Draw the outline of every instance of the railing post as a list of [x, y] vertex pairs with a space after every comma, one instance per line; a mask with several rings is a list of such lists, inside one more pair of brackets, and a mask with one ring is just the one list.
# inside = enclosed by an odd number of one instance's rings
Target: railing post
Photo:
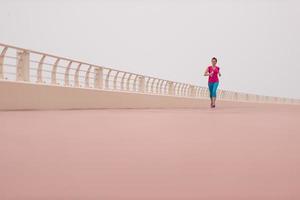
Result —
[[234, 93], [235, 99], [237, 102], [239, 100], [239, 96], [237, 92]]
[[161, 81], [163, 80], [159, 79], [158, 80], [158, 81], [156, 85], [156, 93], [159, 94], [160, 94], [160, 89]]
[[176, 83], [172, 82], [173, 92], [172, 90], [172, 95], [177, 96], [178, 94], [178, 82], [174, 82]]
[[4, 57], [8, 48], [9, 47], [4, 47], [4, 48], [1, 53], [0, 58], [0, 79], [3, 79], [4, 78], [3, 71]]
[[149, 82], [151, 78], [149, 77], [147, 77], [147, 81], [145, 83], [145, 93], [148, 93], [149, 91]]
[[223, 99], [224, 92], [222, 91], [224, 90], [218, 90], [218, 97], [219, 99]]
[[74, 85], [75, 87], [79, 87], [80, 86], [79, 81], [79, 75], [80, 69], [82, 64], [80, 63], [79, 63], [75, 72], [74, 81]]
[[105, 89], [109, 89], [110, 73], [111, 75], [112, 69], [109, 69], [105, 79]]
[[164, 87], [162, 87], [165, 81], [163, 80], [162, 79], [159, 85], [159, 94], [160, 94], [164, 93], [162, 92], [163, 88]]
[[154, 89], [153, 88], [156, 78], [153, 78], [151, 84], [151, 86], [150, 93], [154, 93]]
[[[136, 74], [134, 79], [133, 86], [133, 90], [136, 91], [137, 91], [137, 79], [138, 81], [140, 77], [137, 75]], [[138, 88], [138, 90], [139, 90], [139, 89]]]
[[[126, 90], [129, 91], [130, 91], [130, 84], [131, 76], [134, 74], [129, 74], [128, 78], [127, 76], [126, 86]], [[107, 81], [107, 83], [108, 83], [108, 82]]]
[[64, 85], [67, 86], [69, 86], [69, 73], [72, 63], [72, 61], [69, 61], [69, 63], [65, 71]]
[[117, 79], [119, 76], [120, 71], [116, 71], [118, 72], [114, 75], [113, 83], [113, 87], [116, 91], [117, 87]]
[[174, 83], [170, 81], [168, 81], [168, 87], [169, 85], [168, 90], [168, 95], [174, 95]]
[[184, 96], [185, 96], [185, 90], [186, 84], [184, 83], [182, 83], [181, 91], [181, 95]]
[[43, 55], [40, 60], [38, 65], [37, 72], [37, 83], [42, 83], [43, 81], [42, 71], [43, 69], [43, 63], [45, 59], [46, 55]]
[[101, 67], [97, 67], [93, 70], [95, 71], [94, 84], [94, 88], [104, 89], [103, 88], [103, 68]]
[[187, 83], [184, 91], [185, 92], [185, 96], [190, 96], [190, 87], [192, 87], [188, 84]]
[[145, 91], [145, 77], [144, 76], [140, 76], [139, 79], [139, 92], [140, 92], [144, 93]]
[[200, 89], [200, 96], [202, 97], [206, 97], [206, 88], [202, 87]]
[[16, 76], [16, 80], [19, 81], [29, 81], [29, 52], [27, 51], [17, 51], [17, 61]]
[[85, 78], [85, 87], [88, 88], [89, 88], [90, 76], [90, 71], [92, 67], [92, 65], [90, 65], [86, 73]]
[[190, 96], [195, 97], [195, 87], [192, 85], [190, 85]]
[[121, 79], [121, 84], [120, 82], [121, 86], [121, 90], [124, 90], [124, 80], [127, 73], [125, 72], [123, 72], [123, 75]]
[[180, 83], [180, 88], [179, 92], [180, 96], [183, 96], [184, 95], [183, 90], [185, 85], [182, 83]]
[[167, 87], [168, 89], [168, 82], [166, 79], [164, 82], [163, 92], [164, 96], [166, 94], [168, 94]]
[[60, 60], [58, 57], [54, 64], [52, 69], [51, 76], [51, 84], [57, 84], [56, 71], [57, 73], [57, 67]]
[[197, 97], [198, 95], [198, 91], [199, 87], [198, 86], [194, 86], [194, 96]]

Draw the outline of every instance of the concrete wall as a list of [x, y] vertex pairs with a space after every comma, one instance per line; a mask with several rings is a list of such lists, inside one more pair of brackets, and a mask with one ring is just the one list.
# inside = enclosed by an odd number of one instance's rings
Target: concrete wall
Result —
[[206, 106], [209, 104], [208, 99], [191, 98], [149, 94], [136, 93], [120, 91], [110, 91], [93, 89], [79, 88], [60, 86], [40, 84], [24, 82], [4, 81], [0, 81], [0, 110], [16, 110], [39, 109], [85, 109], [108, 108], [194, 108]]

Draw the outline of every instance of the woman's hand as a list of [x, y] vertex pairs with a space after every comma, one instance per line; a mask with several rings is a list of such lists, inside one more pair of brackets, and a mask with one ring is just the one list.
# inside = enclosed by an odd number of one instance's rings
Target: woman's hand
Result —
[[206, 68], [204, 75], [205, 76], [210, 76], [209, 71], [208, 73], [208, 68]]

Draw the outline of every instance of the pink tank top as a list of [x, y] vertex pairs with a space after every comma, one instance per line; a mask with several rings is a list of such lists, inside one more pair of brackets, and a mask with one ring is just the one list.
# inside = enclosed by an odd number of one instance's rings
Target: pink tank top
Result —
[[208, 81], [210, 83], [215, 82], [219, 82], [218, 76], [219, 70], [220, 68], [217, 66], [215, 66], [214, 70], [212, 66], [208, 66], [208, 71], [210, 74], [213, 70], [213, 75], [211, 76], [209, 76]]

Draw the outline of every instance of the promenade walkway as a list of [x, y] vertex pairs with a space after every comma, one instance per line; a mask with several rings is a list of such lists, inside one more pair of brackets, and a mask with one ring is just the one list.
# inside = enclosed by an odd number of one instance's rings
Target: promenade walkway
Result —
[[74, 110], [18, 111], [0, 111], [1, 126], [0, 133], [0, 200], [154, 200], [296, 200], [300, 199], [300, 105], [290, 105], [227, 102], [218, 102], [216, 109], [205, 107], [197, 109], [120, 109]]

